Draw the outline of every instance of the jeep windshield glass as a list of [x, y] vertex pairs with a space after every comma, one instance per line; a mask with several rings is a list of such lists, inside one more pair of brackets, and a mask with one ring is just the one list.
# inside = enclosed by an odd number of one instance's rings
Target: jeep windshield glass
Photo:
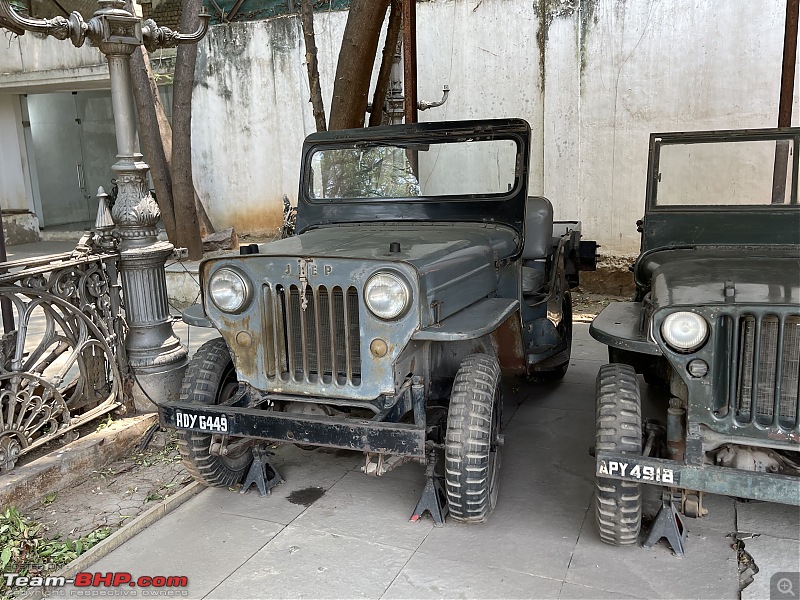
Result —
[[493, 139], [415, 145], [363, 144], [319, 150], [312, 155], [308, 182], [310, 198], [320, 200], [363, 200], [388, 198], [395, 199], [433, 197], [497, 196], [506, 194], [518, 185], [516, 171], [518, 148], [516, 142], [508, 139]]
[[778, 207], [797, 203], [797, 195], [793, 195], [795, 146], [793, 140], [787, 139], [777, 140], [773, 139], [694, 143], [663, 143], [658, 146], [658, 171], [655, 180], [655, 205], [659, 207]]

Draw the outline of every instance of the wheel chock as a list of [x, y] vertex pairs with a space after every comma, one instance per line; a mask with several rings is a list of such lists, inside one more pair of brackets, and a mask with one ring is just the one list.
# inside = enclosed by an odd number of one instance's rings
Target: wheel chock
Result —
[[284, 481], [268, 457], [274, 454], [261, 447], [257, 447], [253, 449], [253, 460], [241, 489], [239, 493], [246, 493], [252, 484], [255, 484], [261, 497], [271, 494], [271, 489]]

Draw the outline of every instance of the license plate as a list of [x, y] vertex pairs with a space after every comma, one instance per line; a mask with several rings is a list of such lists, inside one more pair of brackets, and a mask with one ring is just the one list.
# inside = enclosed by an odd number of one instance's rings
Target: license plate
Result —
[[226, 416], [221, 414], [200, 414], [179, 410], [175, 410], [175, 427], [181, 429], [187, 429], [215, 433], [228, 433], [228, 420]]
[[675, 471], [673, 469], [659, 466], [649, 465], [642, 461], [633, 459], [624, 461], [618, 460], [601, 460], [597, 460], [596, 469], [596, 475], [635, 481], [650, 483], [673, 484], [678, 483]]

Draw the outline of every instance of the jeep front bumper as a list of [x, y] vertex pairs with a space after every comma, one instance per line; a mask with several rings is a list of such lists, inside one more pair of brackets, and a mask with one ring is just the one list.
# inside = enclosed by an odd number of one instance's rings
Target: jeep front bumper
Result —
[[800, 477], [752, 471], [709, 465], [691, 465], [671, 460], [621, 454], [598, 452], [596, 458], [596, 476], [602, 477], [711, 493], [800, 506]]
[[170, 402], [159, 406], [160, 423], [166, 427], [203, 433], [253, 438], [273, 441], [322, 446], [367, 452], [400, 455], [421, 458], [425, 458], [425, 429], [412, 424], [375, 421], [364, 419], [349, 419], [334, 417], [291, 414], [260, 409], [229, 406], [205, 406], [192, 403]]

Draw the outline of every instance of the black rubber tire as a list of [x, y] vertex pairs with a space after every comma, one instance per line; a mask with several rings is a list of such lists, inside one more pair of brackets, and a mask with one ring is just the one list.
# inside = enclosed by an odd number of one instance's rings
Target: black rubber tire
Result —
[[[222, 338], [215, 338], [205, 343], [196, 351], [188, 365], [182, 384], [180, 400], [205, 405], [218, 404], [231, 396], [238, 388], [235, 367], [226, 343]], [[180, 430], [178, 438], [178, 447], [185, 466], [194, 479], [208, 486], [228, 487], [238, 483], [252, 461], [252, 448], [248, 447], [233, 456], [210, 455], [211, 434]]]
[[451, 517], [458, 522], [480, 523], [486, 520], [496, 505], [500, 462], [500, 428], [502, 421], [502, 383], [499, 363], [496, 358], [485, 354], [471, 354], [463, 360], [454, 380], [448, 412], [445, 445], [445, 488]]
[[539, 379], [550, 381], [555, 381], [563, 379], [567, 372], [570, 363], [573, 332], [571, 292], [565, 291], [562, 300], [562, 319], [557, 329], [559, 336], [567, 341], [566, 353], [568, 357], [566, 361], [551, 369], [536, 374]]
[[[603, 365], [598, 372], [596, 383], [596, 450], [642, 456], [642, 428], [640, 391], [635, 371], [629, 364], [614, 364]], [[597, 493], [596, 514], [601, 540], [616, 547], [636, 544], [641, 527], [642, 505], [641, 484], [628, 481], [597, 477]]]

